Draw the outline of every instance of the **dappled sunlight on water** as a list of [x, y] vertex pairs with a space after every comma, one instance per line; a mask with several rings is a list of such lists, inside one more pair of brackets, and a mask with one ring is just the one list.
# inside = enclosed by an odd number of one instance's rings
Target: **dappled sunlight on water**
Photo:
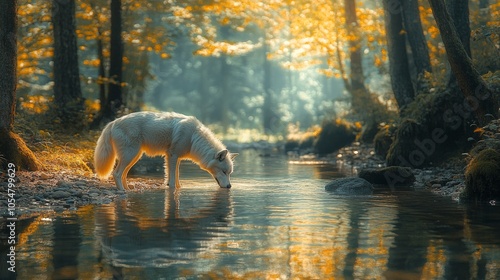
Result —
[[426, 192], [400, 191], [393, 192], [384, 188], [377, 188], [374, 195], [353, 197], [335, 196], [324, 191], [324, 185], [331, 179], [342, 175], [334, 167], [325, 163], [313, 164], [289, 164], [285, 156], [258, 157], [255, 153], [246, 152], [238, 157], [232, 179], [233, 189], [220, 189], [207, 173], [195, 171], [192, 166], [181, 170], [181, 189], [154, 190], [127, 194], [125, 198], [106, 205], [86, 207], [74, 212], [42, 217], [27, 222], [18, 251], [18, 279], [41, 279], [62, 277], [88, 279], [174, 279], [183, 277], [189, 279], [346, 279], [498, 279], [500, 275], [500, 215], [498, 206], [464, 206]]

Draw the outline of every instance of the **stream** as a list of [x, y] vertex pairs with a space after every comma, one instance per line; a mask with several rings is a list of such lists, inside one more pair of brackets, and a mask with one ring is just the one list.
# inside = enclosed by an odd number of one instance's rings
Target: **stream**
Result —
[[[128, 193], [126, 197], [104, 205], [82, 207], [75, 211], [42, 215], [18, 223], [19, 239], [16, 249], [17, 279], [285, 279], [500, 279], [500, 205], [464, 205], [426, 191], [416, 191], [411, 188], [394, 190], [378, 186], [372, 196], [336, 196], [325, 191], [324, 187], [331, 179], [344, 176], [336, 167], [325, 162], [290, 161], [285, 155], [258, 156], [256, 151], [244, 151], [236, 158], [231, 189], [219, 189], [210, 175], [189, 162], [184, 162], [180, 169], [182, 186], [179, 190], [159, 189]], [[3, 245], [0, 279], [9, 276], [4, 268], [5, 251]], [[163, 180], [162, 175], [157, 175], [158, 180]]]

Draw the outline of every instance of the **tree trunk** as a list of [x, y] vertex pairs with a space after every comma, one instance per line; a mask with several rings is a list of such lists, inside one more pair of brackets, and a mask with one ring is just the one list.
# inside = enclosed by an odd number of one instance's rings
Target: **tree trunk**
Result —
[[471, 31], [470, 27], [469, 12], [469, 0], [446, 0], [446, 7], [451, 17], [453, 25], [455, 26], [455, 28], [467, 54], [471, 57], [470, 36]]
[[230, 79], [231, 67], [228, 62], [229, 56], [226, 54], [221, 54], [220, 59], [221, 66], [220, 71], [220, 75], [221, 79], [220, 86], [221, 94], [219, 103], [217, 106], [216, 113], [218, 114], [221, 125], [222, 125], [223, 133], [227, 133], [229, 126], [229, 100], [230, 96], [229, 95]]
[[267, 57], [269, 49], [269, 47], [266, 39], [264, 39], [263, 58], [263, 99], [262, 111], [263, 125], [264, 133], [267, 134], [272, 133], [273, 129], [273, 125], [274, 119], [272, 94], [271, 83], [271, 63]]
[[54, 36], [54, 56], [53, 60], [54, 84], [54, 90], [55, 102], [57, 115], [61, 118], [64, 127], [69, 127], [81, 129], [83, 122], [83, 102], [80, 81], [76, 32], [75, 7], [75, 0], [70, 0], [66, 1], [52, 1], [52, 20]]
[[404, 27], [408, 35], [407, 38], [411, 48], [414, 64], [415, 64], [417, 79], [416, 89], [418, 90], [423, 88], [423, 80], [425, 72], [431, 73], [432, 70], [427, 42], [423, 30], [421, 22], [419, 9], [418, 0], [405, 0], [401, 1], [403, 14]]
[[474, 67], [471, 59], [468, 55], [453, 24], [452, 18], [448, 12], [445, 5], [442, 0], [429, 0], [434, 16], [441, 34], [442, 39], [445, 46], [449, 62], [458, 84], [464, 96], [469, 111], [474, 113], [480, 126], [486, 125], [490, 119], [486, 114], [491, 114], [494, 118], [498, 118], [498, 103], [491, 89], [489, 89], [486, 83], [479, 73]]
[[[468, 56], [472, 58], [471, 54], [470, 41], [470, 35], [471, 31], [470, 26], [469, 15], [468, 0], [446, 0], [446, 6], [452, 20], [452, 24], [454, 25], [460, 39]], [[449, 73], [448, 82], [448, 87], [455, 87], [457, 82], [453, 71]]]
[[10, 163], [15, 165], [16, 169], [36, 170], [41, 168], [41, 165], [32, 152], [18, 135], [12, 132], [15, 112], [15, 100], [17, 81], [17, 74], [16, 70], [17, 60], [17, 40], [16, 36], [17, 30], [17, 0], [2, 0], [0, 3], [0, 96], [0, 155], [5, 161], [0, 160], [0, 165], [4, 168]]
[[414, 91], [409, 69], [408, 59], [406, 49], [406, 39], [403, 30], [401, 5], [400, 5], [399, 0], [383, 0], [384, 11], [385, 15], [385, 26], [386, 32], [389, 63], [389, 70], [392, 88], [397, 102], [401, 112], [406, 106], [414, 100]]
[[362, 62], [361, 38], [356, 11], [356, 5], [355, 0], [344, 0], [345, 15], [346, 21], [346, 28], [350, 37], [349, 41], [350, 59], [350, 84], [349, 86], [352, 97], [352, 105], [354, 112], [361, 114], [369, 101], [371, 101], [368, 91], [365, 86]]
[[108, 96], [104, 111], [105, 112], [104, 117], [107, 118], [112, 119], [116, 118], [117, 113], [123, 104], [122, 87], [123, 63], [123, 48], [122, 35], [121, 0], [111, 0], [111, 24], [110, 47], [110, 62], [109, 77], [110, 81], [108, 84]]
[[206, 97], [210, 95], [210, 89], [209, 91], [210, 84], [211, 68], [211, 64], [210, 57], [199, 57], [201, 65], [199, 72], [200, 75], [198, 84], [199, 88], [198, 89], [200, 97], [198, 105], [199, 111], [199, 119], [203, 122], [207, 122], [209, 119], [210, 106], [213, 104], [208, 103]]
[[16, 8], [17, 4], [17, 0], [2, 0], [0, 3], [0, 84], [0, 128], [8, 130], [12, 130], [14, 121], [15, 107], [15, 94], [17, 83], [17, 75], [16, 69], [17, 61], [17, 40], [16, 36], [17, 28]]
[[342, 80], [345, 88], [348, 92], [351, 92], [351, 85], [347, 77], [345, 70], [345, 68], [342, 61], [340, 46], [340, 42], [339, 37], [337, 31], [336, 34], [336, 57], [338, 61], [339, 65], [339, 69], [341, 77]]
[[351, 89], [354, 91], [361, 89], [366, 91], [364, 83], [364, 77], [362, 63], [361, 45], [361, 41], [358, 22], [356, 12], [356, 7], [355, 0], [344, 0], [345, 9], [346, 25], [347, 30], [350, 35], [349, 45], [350, 53], [351, 79]]
[[479, 0], [479, 22], [482, 27], [486, 27], [491, 18], [489, 0]]
[[98, 77], [97, 82], [99, 86], [99, 98], [101, 107], [100, 110], [101, 114], [103, 111], [104, 106], [106, 103], [106, 81], [105, 83], [106, 77], [104, 61], [103, 43], [102, 34], [99, 27], [97, 29], [98, 33], [97, 44], [97, 53], [99, 61], [98, 72]]

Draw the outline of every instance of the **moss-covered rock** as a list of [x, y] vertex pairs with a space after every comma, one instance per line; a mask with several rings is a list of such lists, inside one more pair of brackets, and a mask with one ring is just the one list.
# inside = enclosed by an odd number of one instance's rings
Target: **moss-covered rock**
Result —
[[482, 151], [474, 158], [470, 161], [466, 169], [465, 176], [465, 180], [466, 186], [462, 198], [470, 200], [475, 200], [484, 201], [494, 199], [500, 199], [500, 152], [493, 149], [486, 149]]
[[358, 141], [362, 143], [371, 143], [373, 142], [375, 137], [379, 131], [379, 125], [377, 122], [373, 121], [368, 121], [362, 128], [361, 132], [359, 136]]
[[314, 142], [315, 141], [315, 137], [311, 136], [308, 137], [303, 139], [298, 140], [294, 139], [289, 139], [285, 142], [284, 146], [285, 152], [293, 151], [308, 152], [312, 151]]
[[361, 178], [353, 177], [349, 177], [347, 178], [342, 178], [336, 179], [326, 185], [325, 188], [326, 191], [339, 195], [368, 195], [372, 194], [374, 189], [371, 183]]
[[340, 120], [324, 121], [317, 139], [314, 144], [314, 151], [321, 155], [332, 153], [343, 147], [344, 147], [352, 143], [355, 139], [356, 134], [354, 130], [347, 122]]
[[418, 139], [423, 135], [427, 134], [425, 128], [419, 123], [412, 119], [405, 119], [400, 125], [396, 131], [395, 138], [387, 154], [386, 161], [388, 166], [396, 166], [417, 167], [429, 164], [429, 156], [431, 156], [433, 151], [426, 152], [421, 150], [415, 142], [420, 143]]
[[455, 156], [460, 153], [470, 148], [470, 144], [465, 140], [472, 135], [473, 129], [469, 126], [473, 118], [473, 114], [464, 102], [464, 98], [458, 91], [450, 90], [442, 90], [431, 93], [421, 93], [402, 113], [402, 120], [395, 133], [394, 141], [387, 155], [387, 165], [394, 165], [416, 167], [420, 168], [422, 167], [441, 163], [451, 156]]
[[289, 134], [286, 141], [284, 145], [285, 152], [291, 152], [289, 151], [304, 153], [309, 153], [313, 151], [313, 147], [316, 140], [321, 130], [319, 126], [315, 125], [307, 129], [307, 131], [301, 132], [296, 125], [290, 129]]
[[385, 125], [380, 128], [380, 129], [375, 136], [373, 141], [375, 154], [383, 159], [386, 159], [387, 155], [388, 152], [393, 142], [393, 135], [395, 128], [395, 126], [389, 125]]

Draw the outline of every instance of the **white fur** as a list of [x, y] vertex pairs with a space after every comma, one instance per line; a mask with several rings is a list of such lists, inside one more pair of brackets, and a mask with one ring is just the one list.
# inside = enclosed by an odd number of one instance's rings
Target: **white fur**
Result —
[[238, 154], [231, 154], [209, 129], [194, 117], [172, 113], [137, 112], [122, 117], [113, 121], [106, 125], [98, 140], [94, 155], [95, 169], [99, 178], [106, 178], [112, 173], [116, 158], [118, 162], [113, 175], [117, 187], [123, 190], [127, 188], [126, 177], [130, 169], [140, 158], [144, 153], [150, 156], [162, 155], [166, 156], [166, 174], [168, 174], [168, 186], [173, 187], [180, 187], [179, 178], [179, 161], [183, 159], [190, 159], [212, 175], [221, 187], [231, 188], [230, 175], [233, 170], [233, 158]]

